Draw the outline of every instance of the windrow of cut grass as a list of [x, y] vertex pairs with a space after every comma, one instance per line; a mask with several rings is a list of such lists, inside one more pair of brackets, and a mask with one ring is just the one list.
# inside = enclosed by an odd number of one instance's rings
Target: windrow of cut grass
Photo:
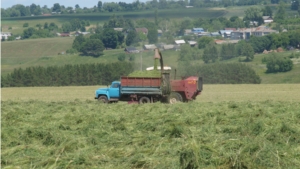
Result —
[[76, 100], [70, 101], [47, 102], [35, 100], [28, 101], [2, 101], [1, 115], [1, 168], [104, 168], [109, 169], [138, 168], [261, 168], [288, 168], [295, 169], [300, 166], [300, 130], [299, 126], [300, 114], [300, 102], [263, 101], [204, 103], [194, 102], [171, 105], [158, 103], [141, 105], [129, 104], [101, 104], [97, 102]]

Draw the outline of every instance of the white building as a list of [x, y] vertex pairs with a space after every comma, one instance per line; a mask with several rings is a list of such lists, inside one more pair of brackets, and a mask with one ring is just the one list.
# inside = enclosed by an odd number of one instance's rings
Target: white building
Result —
[[187, 43], [183, 40], [175, 40], [175, 43], [178, 45], [185, 44]]
[[9, 36], [10, 37], [12, 34], [9, 32], [1, 32], [0, 40], [1, 39], [2, 40], [3, 39], [7, 40]]

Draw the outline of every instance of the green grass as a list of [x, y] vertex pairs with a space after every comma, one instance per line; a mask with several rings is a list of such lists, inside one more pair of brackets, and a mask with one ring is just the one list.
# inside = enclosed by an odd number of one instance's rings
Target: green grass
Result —
[[104, 168], [108, 169], [141, 168], [199, 168], [298, 168], [300, 164], [299, 155], [300, 151], [299, 142], [300, 131], [298, 125], [300, 118], [300, 102], [263, 101], [217, 102], [195, 102], [175, 105], [163, 104], [132, 105], [119, 103], [106, 105], [100, 104], [96, 101], [81, 101], [76, 99], [72, 101], [62, 101], [48, 102], [35, 100], [25, 101], [1, 101], [1, 168], [5, 169], [10, 168]]
[[261, 84], [259, 85], [204, 85], [204, 89], [194, 102], [173, 104], [156, 104], [135, 105], [124, 102], [113, 104], [102, 104], [93, 99], [95, 90], [100, 86], [38, 87], [6, 88], [1, 89], [1, 168], [104, 168], [108, 169], [129, 168], [184, 168], [188, 165], [200, 168], [297, 168], [300, 164], [299, 155], [300, 151], [299, 142], [300, 131], [298, 125], [300, 118], [300, 89], [298, 84]]
[[[98, 58], [75, 55], [59, 55], [57, 54], [71, 48], [74, 38], [73, 36], [69, 38], [49, 38], [18, 41], [6, 42], [1, 43], [2, 50], [1, 53], [1, 73], [4, 75], [11, 72], [16, 68], [24, 68], [32, 66], [62, 66], [66, 64], [96, 63], [104, 63], [117, 62], [120, 54], [124, 53], [124, 49], [110, 50], [104, 51], [104, 55]], [[257, 54], [252, 62], [244, 62], [253, 68], [262, 79], [262, 83], [300, 83], [300, 62], [300, 58], [294, 58], [294, 67], [292, 71], [283, 73], [267, 74], [266, 71], [266, 65], [261, 62], [262, 58], [268, 55], [264, 54]], [[134, 54], [135, 70], [145, 70], [146, 68], [154, 65], [154, 59], [153, 61], [154, 51], [141, 52], [143, 53]], [[162, 51], [165, 66], [171, 66], [173, 69], [178, 67], [179, 51]], [[225, 63], [239, 62], [239, 58], [235, 58], [230, 60], [220, 61]], [[289, 51], [278, 54], [282, 56], [289, 56], [292, 52]], [[203, 61], [196, 61], [191, 64], [204, 64]], [[298, 51], [292, 51], [297, 55]], [[129, 60], [128, 54], [126, 60]]]

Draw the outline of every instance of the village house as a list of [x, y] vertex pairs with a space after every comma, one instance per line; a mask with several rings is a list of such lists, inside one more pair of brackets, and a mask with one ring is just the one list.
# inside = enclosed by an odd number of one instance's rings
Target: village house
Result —
[[154, 44], [150, 44], [148, 45], [144, 45], [143, 48], [145, 50], [153, 50], [157, 48]]
[[77, 36], [81, 34], [84, 35], [90, 34], [90, 32], [86, 32], [76, 31], [75, 36]]
[[261, 37], [259, 36], [264, 36], [273, 33], [278, 33], [278, 31], [270, 29], [269, 27], [263, 26], [259, 26], [261, 27], [251, 28], [242, 28], [231, 32], [231, 39], [234, 40], [244, 39], [246, 40], [250, 39], [251, 35]]
[[211, 37], [215, 37], [220, 36], [220, 33], [218, 32], [212, 32], [210, 33]]
[[71, 36], [70, 33], [57, 33], [56, 32], [57, 36], [64, 37], [70, 37]]
[[161, 32], [163, 31], [159, 29], [157, 30], [158, 34], [158, 37], [161, 37], [163, 32]]
[[122, 32], [123, 30], [123, 28], [114, 28], [115, 32], [116, 31]]
[[[219, 31], [220, 35], [224, 38], [230, 38], [231, 36], [231, 32], [234, 30], [230, 30], [226, 29], [228, 30], [224, 29], [226, 30], [221, 30]], [[236, 30], [235, 29], [235, 31], [236, 31]]]
[[127, 47], [123, 50], [127, 53], [138, 53], [141, 52], [134, 47]]
[[8, 38], [8, 37], [12, 36], [11, 32], [1, 32], [0, 40], [1, 39], [2, 40], [3, 39], [7, 40]]
[[197, 45], [197, 41], [187, 41], [188, 43], [191, 47], [195, 47]]
[[185, 29], [184, 31], [184, 35], [187, 35], [192, 34], [192, 30], [190, 29]]
[[263, 19], [265, 24], [273, 22], [273, 21], [272, 17], [268, 16], [263, 16]]
[[198, 33], [198, 37], [207, 36], [211, 36], [210, 32], [200, 32], [202, 33]]
[[191, 29], [192, 33], [197, 34], [202, 33], [200, 32], [204, 32], [204, 29], [202, 28], [192, 28], [192, 31]]
[[175, 44], [180, 45], [185, 44], [187, 43], [183, 40], [175, 40]]
[[174, 49], [174, 45], [170, 44], [166, 45], [164, 45], [163, 48], [163, 50], [169, 50]]
[[137, 33], [141, 32], [146, 35], [148, 34], [148, 29], [146, 28], [135, 28], [135, 29]]

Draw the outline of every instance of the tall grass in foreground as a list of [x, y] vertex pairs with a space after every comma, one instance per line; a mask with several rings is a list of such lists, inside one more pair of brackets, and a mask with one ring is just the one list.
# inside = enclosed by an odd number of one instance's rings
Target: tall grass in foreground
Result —
[[242, 168], [298, 168], [300, 164], [300, 103], [294, 102], [277, 102], [273, 101], [255, 102], [237, 102], [201, 103], [193, 102], [184, 104], [179, 103], [174, 105], [164, 104], [131, 105], [120, 103], [107, 105], [92, 101], [82, 101], [78, 100], [72, 101], [46, 102], [32, 100], [30, 101], [2, 101], [2, 126], [1, 164], [2, 168], [20, 167], [25, 168], [109, 168], [113, 169], [120, 168]]

